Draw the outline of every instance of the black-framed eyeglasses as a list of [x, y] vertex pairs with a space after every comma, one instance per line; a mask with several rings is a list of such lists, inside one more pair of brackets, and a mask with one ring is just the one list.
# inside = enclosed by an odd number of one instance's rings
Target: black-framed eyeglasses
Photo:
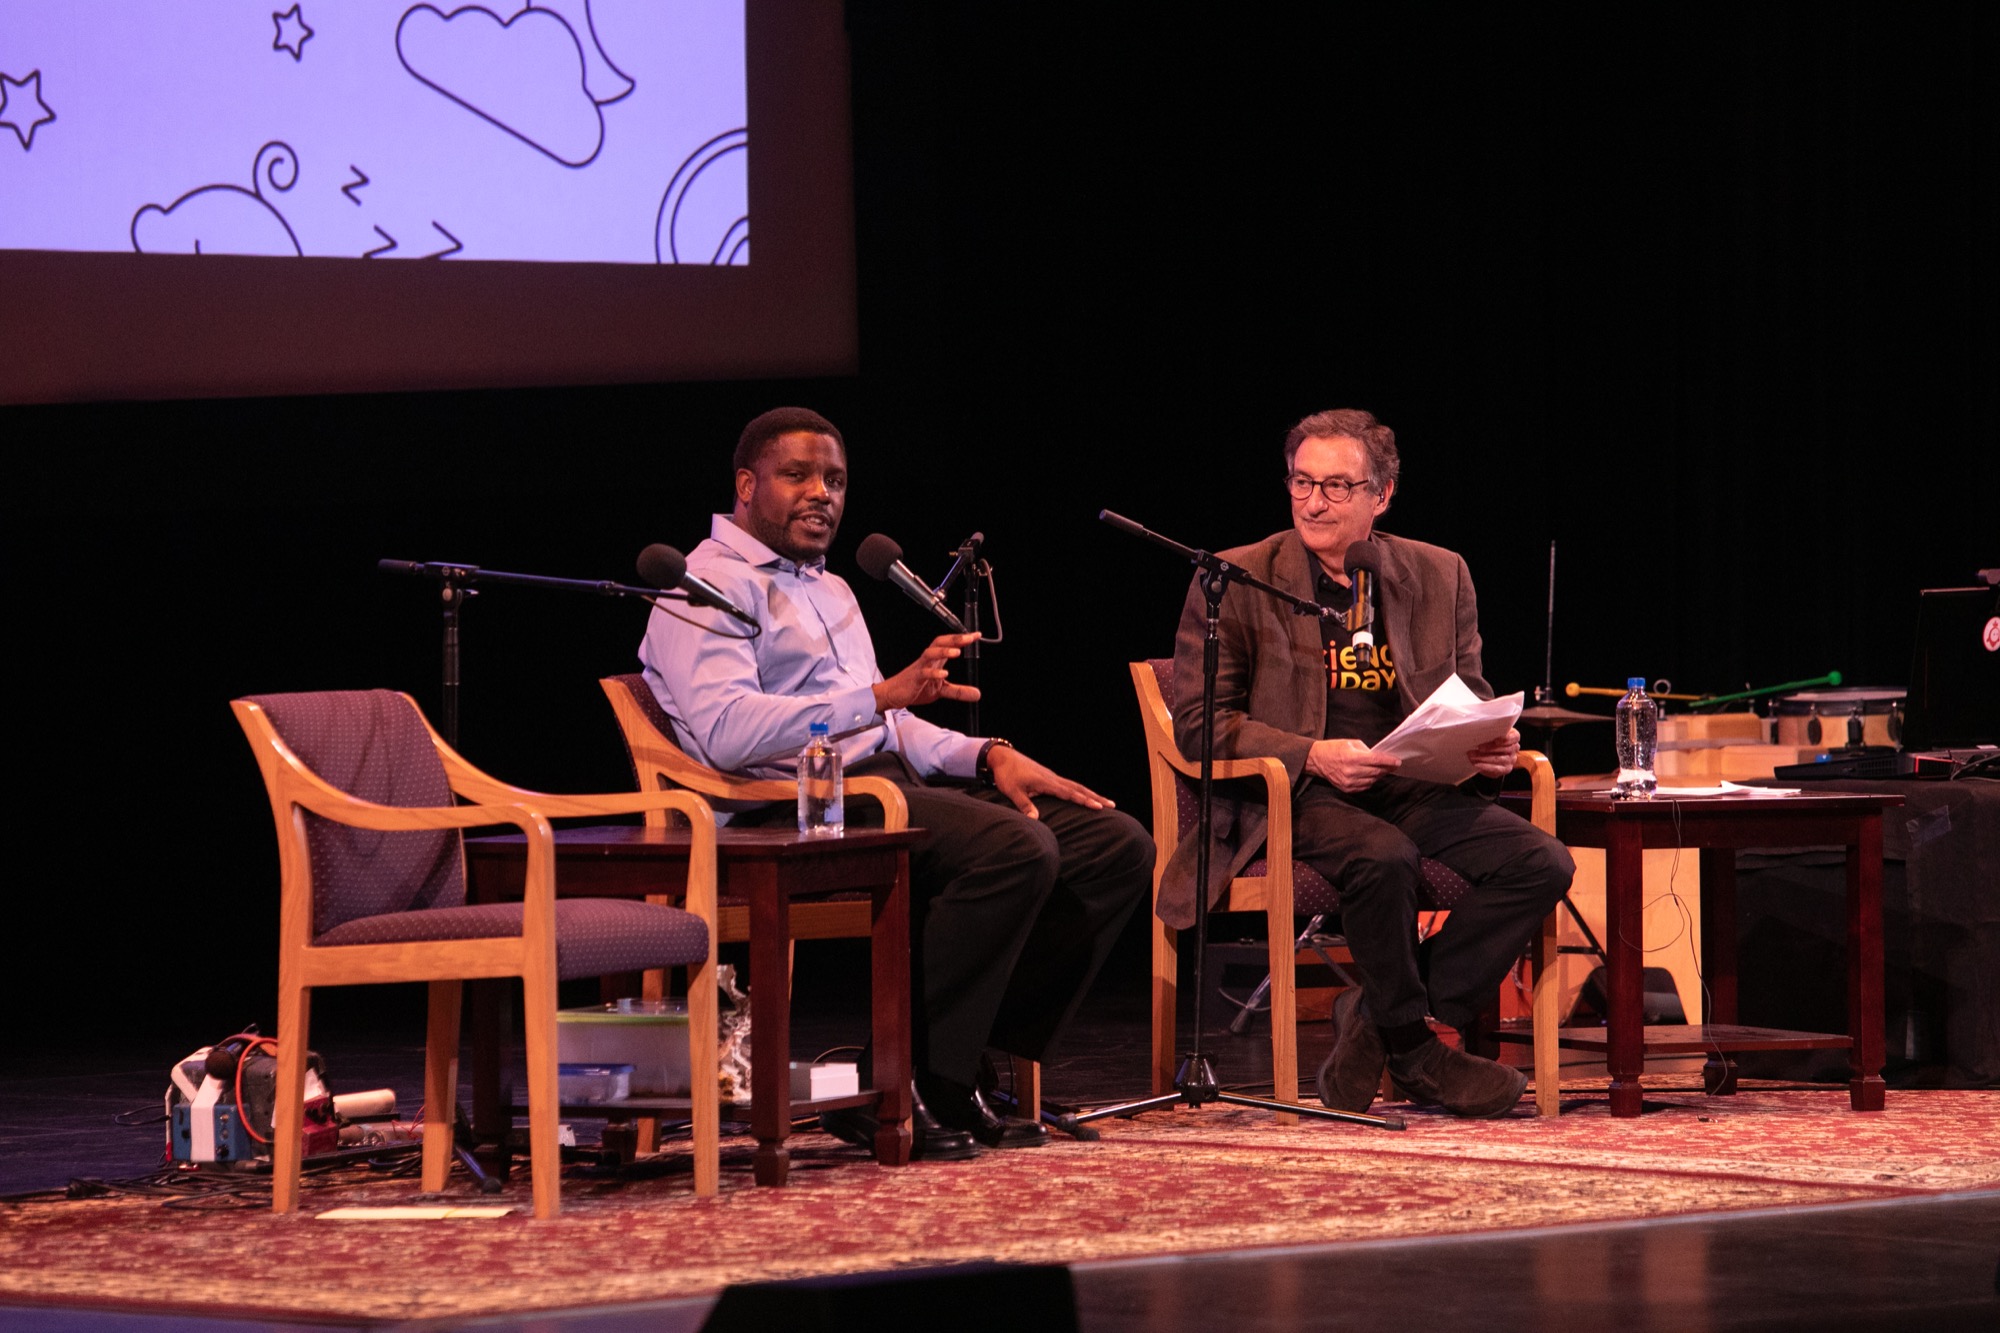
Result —
[[1286, 487], [1291, 497], [1298, 502], [1309, 498], [1315, 489], [1319, 489], [1328, 502], [1334, 504], [1344, 504], [1348, 502], [1357, 488], [1372, 487], [1372, 480], [1351, 481], [1341, 478], [1316, 479], [1297, 473], [1286, 476]]

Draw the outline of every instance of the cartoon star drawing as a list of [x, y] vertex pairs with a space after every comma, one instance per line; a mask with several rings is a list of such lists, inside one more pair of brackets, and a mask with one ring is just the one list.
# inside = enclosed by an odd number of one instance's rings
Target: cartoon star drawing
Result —
[[24, 151], [31, 150], [37, 127], [56, 119], [55, 113], [42, 101], [40, 89], [40, 70], [34, 70], [23, 79], [16, 80], [0, 72], [0, 125], [14, 130]]
[[302, 4], [295, 3], [290, 10], [282, 13], [272, 12], [276, 33], [272, 49], [288, 51], [294, 58], [295, 62], [302, 60], [303, 46], [315, 33], [307, 24], [301, 14]]

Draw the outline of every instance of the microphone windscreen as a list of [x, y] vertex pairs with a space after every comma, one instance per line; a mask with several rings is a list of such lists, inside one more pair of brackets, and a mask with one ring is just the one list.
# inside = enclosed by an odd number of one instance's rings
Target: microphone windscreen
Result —
[[878, 580], [887, 580], [892, 567], [902, 559], [902, 549], [893, 539], [876, 532], [864, 539], [857, 553], [857, 562], [866, 573]]
[[1344, 556], [1344, 569], [1350, 573], [1364, 570], [1372, 574], [1379, 574], [1379, 550], [1369, 541], [1364, 539], [1350, 544]]
[[668, 545], [655, 543], [648, 546], [640, 553], [637, 562], [638, 574], [645, 584], [659, 589], [673, 589], [679, 585], [686, 573], [686, 561], [682, 553]]

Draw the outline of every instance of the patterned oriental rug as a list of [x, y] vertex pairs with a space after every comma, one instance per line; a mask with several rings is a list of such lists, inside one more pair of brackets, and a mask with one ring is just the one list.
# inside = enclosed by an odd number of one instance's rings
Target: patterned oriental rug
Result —
[[684, 1159], [666, 1151], [645, 1179], [568, 1175], [561, 1219], [541, 1225], [528, 1217], [525, 1166], [498, 1200], [480, 1196], [455, 1175], [449, 1203], [515, 1205], [511, 1216], [481, 1220], [338, 1222], [314, 1217], [332, 1207], [417, 1203], [413, 1183], [352, 1166], [314, 1180], [300, 1215], [276, 1219], [261, 1206], [188, 1209], [137, 1196], [0, 1206], [0, 1301], [290, 1317], [407, 1319], [511, 1313], [700, 1296], [734, 1283], [980, 1260], [1061, 1263], [1656, 1217], [1681, 1213], [1847, 1202], [2000, 1187], [2000, 1099], [1983, 1092], [1891, 1092], [1886, 1113], [1850, 1113], [1844, 1091], [1753, 1088], [1729, 1099], [1649, 1086], [1646, 1116], [1614, 1122], [1602, 1100], [1577, 1098], [1560, 1118], [1468, 1122], [1415, 1110], [1402, 1134], [1321, 1122], [1285, 1127], [1257, 1110], [1169, 1111], [1100, 1124], [1103, 1140], [987, 1155], [973, 1162], [881, 1169], [856, 1150], [814, 1133], [796, 1137], [790, 1185], [758, 1190], [748, 1178], [748, 1140], [726, 1140], [723, 1192], [708, 1202], [693, 1199]]

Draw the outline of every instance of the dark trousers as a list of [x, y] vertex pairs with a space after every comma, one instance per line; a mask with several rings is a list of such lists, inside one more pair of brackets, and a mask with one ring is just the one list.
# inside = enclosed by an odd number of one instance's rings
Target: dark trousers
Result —
[[[1564, 846], [1509, 810], [1457, 788], [1391, 776], [1360, 793], [1346, 793], [1313, 778], [1294, 796], [1293, 857], [1319, 871], [1339, 890], [1341, 926], [1360, 971], [1369, 1010], [1378, 1024], [1389, 1026], [1420, 1020], [1428, 1013], [1458, 1028], [1470, 1027], [1486, 1007], [1495, 989], [1571, 882], [1575, 864]], [[1420, 951], [1416, 929], [1421, 879], [1419, 863], [1424, 856], [1450, 866], [1474, 886]]]
[[[894, 755], [884, 755], [855, 766], [850, 772], [887, 777], [905, 791], [912, 827], [926, 832], [911, 850], [914, 1060], [918, 1069], [968, 1086], [974, 1082], [981, 1053], [988, 1047], [1040, 1060], [1076, 1011], [1124, 925], [1149, 892], [1155, 847], [1141, 824], [1119, 810], [1092, 810], [1047, 796], [1035, 799], [1041, 818], [1029, 819], [993, 789], [933, 784], [912, 776]], [[848, 803], [848, 821], [856, 827], [881, 825], [880, 808], [870, 800]], [[745, 822], [781, 822], [794, 816], [782, 807], [737, 817]]]

